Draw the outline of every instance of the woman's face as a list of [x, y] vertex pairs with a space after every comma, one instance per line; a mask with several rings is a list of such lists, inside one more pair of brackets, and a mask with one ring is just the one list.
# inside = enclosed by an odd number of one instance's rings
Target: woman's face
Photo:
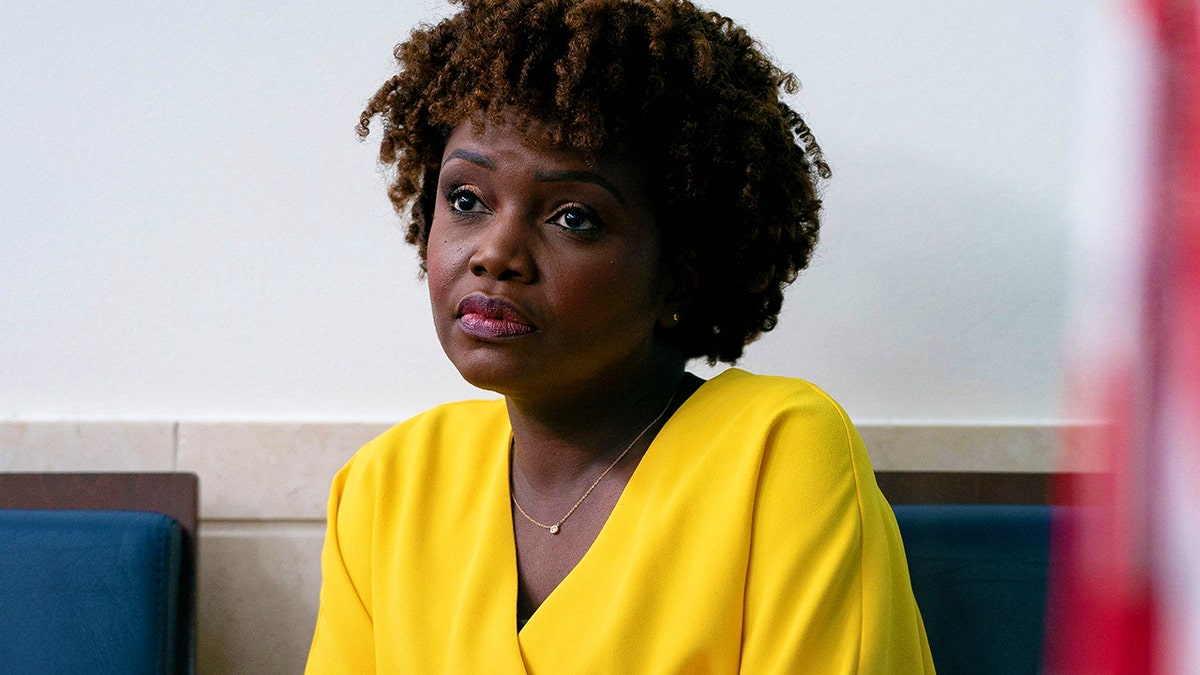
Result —
[[444, 151], [427, 251], [428, 281], [436, 330], [444, 350], [467, 382], [510, 396], [567, 396], [594, 388], [632, 382], [661, 366], [669, 351], [655, 336], [656, 324], [668, 324], [674, 308], [666, 301], [670, 289], [660, 264], [660, 238], [634, 165], [618, 159], [594, 159], [567, 149], [530, 149], [513, 125], [489, 125], [477, 136], [467, 121], [453, 131]]

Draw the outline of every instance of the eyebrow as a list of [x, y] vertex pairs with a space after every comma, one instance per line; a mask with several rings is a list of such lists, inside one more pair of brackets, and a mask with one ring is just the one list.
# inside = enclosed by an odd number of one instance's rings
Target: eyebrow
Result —
[[602, 176], [591, 171], [577, 170], [549, 170], [536, 172], [533, 180], [541, 182], [585, 182], [595, 184], [611, 193], [622, 206], [627, 206], [626, 200], [620, 190], [611, 182]]
[[461, 159], [493, 171], [496, 167], [494, 161], [486, 155], [466, 149], [459, 148], [452, 151], [447, 158], [447, 161], [451, 159]]
[[[612, 194], [623, 207], [628, 205], [621, 191], [613, 183], [597, 173], [584, 170], [543, 170], [535, 173], [534, 180], [540, 182], [585, 182], [597, 185]], [[448, 155], [446, 161], [453, 159], [460, 159], [474, 164], [489, 170], [495, 170], [496, 164], [491, 158], [484, 154], [464, 148], [457, 148]]]

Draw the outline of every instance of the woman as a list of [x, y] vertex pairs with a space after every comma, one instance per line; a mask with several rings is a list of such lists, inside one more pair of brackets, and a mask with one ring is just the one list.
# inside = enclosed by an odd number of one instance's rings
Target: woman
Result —
[[807, 125], [778, 96], [796, 87], [733, 22], [678, 0], [466, 0], [456, 16], [416, 31], [396, 52], [401, 71], [380, 89], [361, 116], [360, 135], [375, 116], [383, 117], [382, 161], [397, 168], [390, 199], [411, 217], [408, 233], [424, 263], [438, 339], [463, 378], [504, 398], [443, 405], [399, 425], [363, 448], [335, 477], [330, 501], [320, 611], [308, 672], [533, 673], [916, 673], [933, 671], [895, 522], [875, 484], [863, 443], [838, 405], [809, 383], [730, 370], [706, 383], [684, 371], [688, 359], [734, 362], [749, 342], [775, 325], [785, 287], [807, 263], [819, 229], [816, 181], [829, 173]]

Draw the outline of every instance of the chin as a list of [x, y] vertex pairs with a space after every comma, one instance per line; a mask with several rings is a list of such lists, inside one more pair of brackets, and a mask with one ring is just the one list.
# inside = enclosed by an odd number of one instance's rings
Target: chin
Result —
[[446, 350], [447, 356], [464, 381], [478, 388], [504, 395], [520, 389], [521, 380], [527, 379], [529, 368], [523, 368], [497, 354], [489, 354], [484, 350], [475, 349], [465, 354]]

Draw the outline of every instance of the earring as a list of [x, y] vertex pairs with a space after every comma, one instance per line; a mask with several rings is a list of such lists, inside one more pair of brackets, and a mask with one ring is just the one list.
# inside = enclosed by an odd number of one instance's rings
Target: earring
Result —
[[680, 315], [678, 311], [675, 311], [672, 316], [672, 320], [675, 324], [679, 323], [681, 319]]

